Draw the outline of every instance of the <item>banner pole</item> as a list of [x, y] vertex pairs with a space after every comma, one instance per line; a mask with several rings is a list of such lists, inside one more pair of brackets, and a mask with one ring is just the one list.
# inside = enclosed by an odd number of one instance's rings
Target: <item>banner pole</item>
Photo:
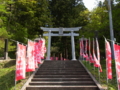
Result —
[[[94, 37], [93, 40], [93, 59], [94, 57], [94, 53], [95, 55], [94, 48]], [[93, 63], [94, 69], [94, 78], [95, 76], [95, 67]]]
[[14, 90], [16, 90], [16, 83], [17, 81], [15, 79], [15, 86]]
[[[15, 86], [14, 90], [16, 90], [16, 82], [17, 84], [16, 77], [16, 69], [15, 70]], [[17, 43], [17, 50], [16, 51], [18, 50], [18, 46], [19, 42], [18, 41], [14, 41]], [[18, 57], [17, 54], [17, 52], [15, 53], [16, 55], [16, 59]], [[16, 61], [16, 67], [17, 69], [17, 59]]]
[[100, 82], [100, 71], [99, 70], [100, 70], [98, 66], [98, 73], [99, 75], [98, 74], [99, 78], [99, 84]]

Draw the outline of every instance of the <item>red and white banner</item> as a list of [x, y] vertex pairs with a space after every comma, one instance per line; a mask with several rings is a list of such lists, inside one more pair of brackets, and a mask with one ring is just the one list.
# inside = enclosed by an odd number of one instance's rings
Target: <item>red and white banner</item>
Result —
[[87, 54], [88, 43], [86, 38], [85, 45], [85, 53]]
[[26, 67], [26, 72], [36, 71], [35, 70], [35, 62], [33, 53], [34, 51], [34, 42], [33, 42], [29, 40], [28, 41], [27, 54]]
[[46, 52], [45, 41], [45, 39], [41, 39], [40, 42], [41, 46], [40, 44], [40, 50], [42, 60], [43, 59]]
[[34, 42], [34, 49], [33, 56], [34, 54], [33, 58], [34, 56], [35, 68], [38, 68], [38, 63], [37, 58], [37, 54], [38, 50], [37, 52], [38, 44], [38, 42]]
[[54, 58], [52, 57], [50, 57], [50, 60], [54, 60]]
[[111, 48], [109, 43], [105, 38], [105, 43], [106, 55], [106, 65], [107, 75], [107, 79], [112, 79], [112, 63], [111, 52]]
[[94, 47], [95, 49], [94, 44], [95, 46], [94, 42], [94, 38], [93, 41], [93, 53], [94, 65], [96, 67], [100, 67], [100, 64], [96, 57]]
[[95, 63], [92, 55], [90, 53], [90, 57], [89, 60], [90, 58], [90, 63]]
[[115, 57], [116, 67], [117, 79], [120, 84], [120, 46], [115, 44], [114, 45], [114, 49]]
[[100, 71], [101, 72], [102, 72], [102, 68], [100, 62], [100, 53], [98, 40], [96, 39], [97, 52], [97, 59], [100, 65], [99, 67]]
[[34, 50], [34, 55], [35, 63], [37, 60], [37, 63], [41, 64], [41, 56], [40, 49], [41, 45], [40, 41], [36, 42], [35, 41]]
[[89, 61], [89, 57], [87, 53], [86, 54], [86, 61]]
[[17, 53], [16, 62], [16, 79], [15, 80], [17, 81], [23, 79], [25, 79], [26, 67], [26, 62], [25, 64], [26, 58], [26, 46], [22, 45], [18, 43], [17, 44], [17, 51], [16, 55]]
[[82, 56], [84, 51], [84, 47], [83, 40], [81, 40], [80, 43], [80, 55]]
[[56, 58], [57, 61], [58, 59], [58, 57], [54, 57]]

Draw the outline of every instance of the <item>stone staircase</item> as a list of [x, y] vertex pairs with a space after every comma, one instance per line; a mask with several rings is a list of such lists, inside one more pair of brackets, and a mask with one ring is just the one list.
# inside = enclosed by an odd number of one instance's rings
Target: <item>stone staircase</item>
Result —
[[40, 67], [31, 80], [31, 81], [27, 87], [26, 86], [26, 90], [100, 90], [100, 89], [83, 66], [79, 61], [44, 61], [44, 62]]

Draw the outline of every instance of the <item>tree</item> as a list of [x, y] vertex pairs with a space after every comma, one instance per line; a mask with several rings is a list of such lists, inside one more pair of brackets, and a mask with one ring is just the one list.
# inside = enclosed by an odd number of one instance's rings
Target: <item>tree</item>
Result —
[[7, 26], [6, 28], [7, 25], [7, 21], [8, 23], [7, 19], [7, 15], [8, 17], [9, 13], [6, 9], [6, 1], [0, 0], [0, 56], [3, 56], [4, 48], [4, 39], [8, 38]]
[[[25, 37], [30, 39], [33, 40], [37, 37], [39, 37], [39, 35], [42, 35], [43, 31], [39, 28], [42, 27], [43, 27], [47, 25], [51, 26], [52, 25], [51, 21], [51, 17], [50, 12], [48, 6], [49, 8], [49, 1], [47, 0], [15, 0], [12, 2], [7, 2], [8, 11], [11, 13], [8, 17], [9, 22], [8, 25], [8, 30], [7, 30], [11, 36], [10, 38], [21, 42], [23, 43], [27, 43], [27, 39], [26, 41]], [[17, 44], [12, 44], [12, 46], [14, 46]], [[12, 10], [11, 8], [12, 5]]]
[[119, 38], [120, 33], [120, 29], [119, 31], [120, 25], [120, 19], [119, 14], [120, 16], [120, 9], [119, 11], [120, 5], [120, 3], [117, 3], [113, 8], [112, 12], [113, 20], [113, 25], [114, 35], [116, 39], [117, 42], [120, 42], [120, 36]]
[[[52, 17], [53, 27], [75, 27], [84, 26], [88, 23], [86, 21], [86, 17], [81, 15], [81, 13], [83, 13], [86, 8], [83, 3], [82, 0], [54, 0], [50, 1], [50, 9]], [[63, 54], [62, 55], [65, 57], [68, 57], [68, 54], [70, 59], [71, 57], [71, 40], [70, 42], [71, 38], [69, 37], [53, 37], [52, 40], [53, 41], [52, 44], [54, 48], [55, 46], [53, 45], [58, 45], [58, 47], [60, 47], [60, 48], [59, 52]], [[78, 43], [79, 37], [77, 38], [75, 38], [75, 42]], [[78, 45], [76, 50], [78, 50], [79, 46], [78, 48]], [[60, 43], [57, 43], [58, 42]], [[55, 44], [56, 43], [58, 44]]]
[[[49, 4], [47, 0], [19, 0], [14, 2], [15, 8], [12, 13], [13, 13], [13, 17], [10, 23], [11, 23], [11, 31], [9, 32], [14, 33], [14, 38], [16, 38], [16, 36], [20, 38], [17, 39], [19, 39], [23, 37], [20, 37], [16, 34], [20, 33], [24, 36], [28, 38], [32, 39], [36, 37], [36, 35], [40, 35], [41, 33], [41, 36], [43, 32], [42, 31], [40, 28], [41, 27], [47, 25], [45, 24], [51, 25], [51, 21], [50, 14], [48, 7]], [[13, 19], [16, 22], [12, 22]], [[22, 41], [23, 42], [24, 42], [23, 39], [21, 39]]]

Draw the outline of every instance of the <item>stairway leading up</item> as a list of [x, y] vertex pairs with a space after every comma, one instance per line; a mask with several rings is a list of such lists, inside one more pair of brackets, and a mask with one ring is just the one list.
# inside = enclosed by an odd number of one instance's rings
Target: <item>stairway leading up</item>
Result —
[[28, 86], [27, 85], [26, 90], [101, 90], [93, 79], [86, 70], [83, 66], [79, 61], [44, 61], [44, 63], [43, 63], [35, 74]]

